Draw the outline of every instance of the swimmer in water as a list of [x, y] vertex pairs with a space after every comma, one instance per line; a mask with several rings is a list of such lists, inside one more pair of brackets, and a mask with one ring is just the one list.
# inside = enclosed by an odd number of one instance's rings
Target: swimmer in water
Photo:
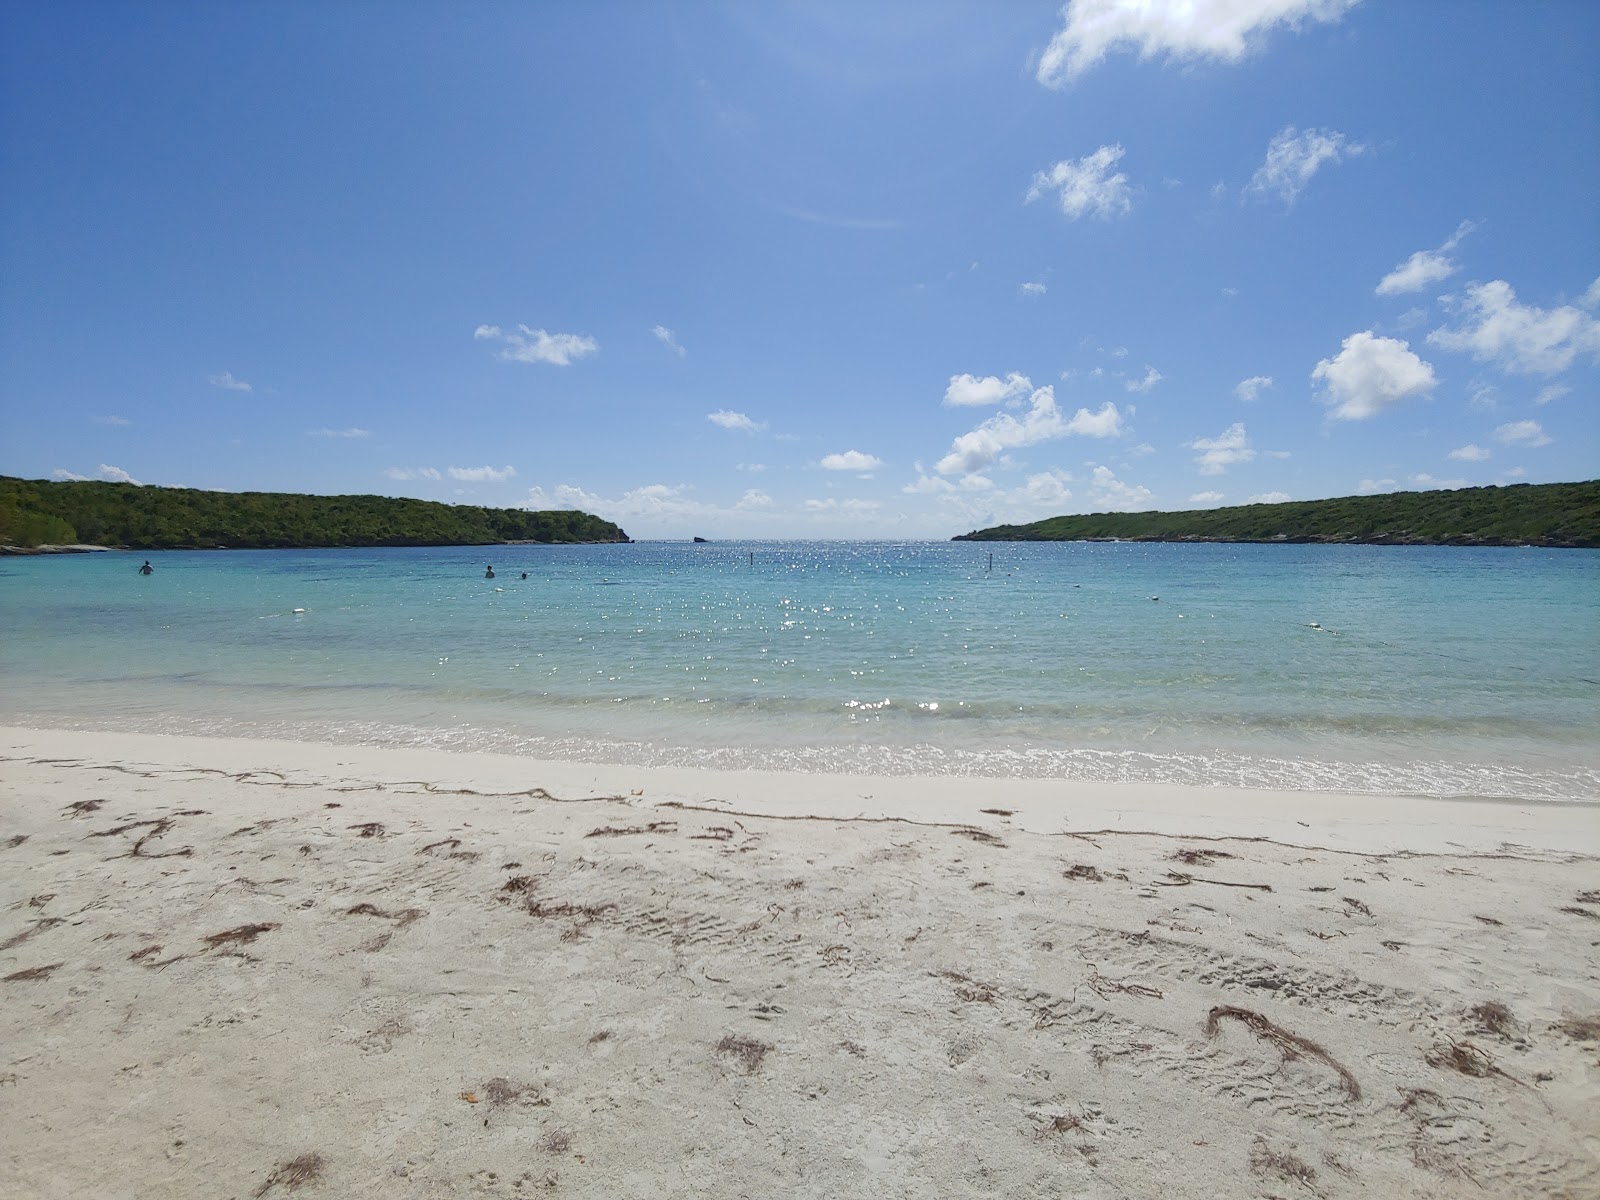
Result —
[[486, 565], [485, 579], [493, 579], [496, 577], [492, 567], [492, 565]]
[[521, 579], [525, 581], [528, 579], [528, 575], [525, 571], [521, 573]]
[[146, 576], [153, 574], [153, 568], [147, 559], [139, 569], [139, 574]]

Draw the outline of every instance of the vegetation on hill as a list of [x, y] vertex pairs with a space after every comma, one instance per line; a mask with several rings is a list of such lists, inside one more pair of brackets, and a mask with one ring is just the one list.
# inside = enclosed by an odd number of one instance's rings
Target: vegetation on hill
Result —
[[1483, 487], [1446, 491], [1409, 492], [1175, 512], [1110, 513], [1060, 516], [1024, 525], [1003, 525], [959, 535], [955, 540], [1097, 540], [1472, 545], [1525, 545], [1559, 547], [1600, 547], [1600, 481], [1572, 483]]
[[27, 547], [49, 544], [92, 543], [143, 550], [223, 547], [236, 549], [387, 546], [475, 545], [523, 541], [547, 543], [623, 542], [630, 539], [617, 525], [586, 513], [568, 510], [537, 512], [374, 496], [328, 496], [251, 492], [233, 493], [94, 481], [48, 482], [0, 476], [0, 544]]

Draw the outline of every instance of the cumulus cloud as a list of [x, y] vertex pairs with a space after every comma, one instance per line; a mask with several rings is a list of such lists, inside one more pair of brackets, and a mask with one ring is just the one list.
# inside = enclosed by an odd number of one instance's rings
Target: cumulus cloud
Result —
[[1566, 385], [1554, 384], [1542, 388], [1533, 400], [1536, 405], [1542, 406], [1561, 398], [1570, 393], [1571, 388]]
[[727, 430], [754, 433], [764, 431], [767, 427], [767, 423], [755, 421], [746, 414], [729, 410], [719, 410], [706, 415], [707, 420]]
[[1245, 194], [1261, 197], [1276, 196], [1291, 207], [1316, 173], [1325, 164], [1338, 164], [1345, 158], [1362, 154], [1367, 147], [1349, 141], [1344, 134], [1331, 130], [1308, 129], [1302, 133], [1287, 125], [1270, 142], [1265, 160], [1245, 188]]
[[1231, 64], [1258, 50], [1271, 30], [1281, 25], [1296, 31], [1309, 22], [1335, 23], [1357, 0], [1090, 0], [1069, 0], [1062, 10], [1063, 28], [1055, 34], [1040, 59], [1035, 77], [1044, 87], [1059, 88], [1101, 62], [1109, 52], [1120, 49], [1136, 51], [1141, 59], [1163, 58], [1170, 61], [1212, 60]]
[[220, 388], [248, 393], [253, 392], [253, 386], [244, 380], [236, 379], [228, 370], [220, 373], [208, 376], [208, 382], [215, 386]]
[[944, 405], [950, 407], [973, 406], [984, 406], [1002, 403], [1018, 398], [1028, 393], [1032, 387], [1031, 381], [1021, 373], [1012, 372], [1004, 379], [992, 376], [979, 378], [969, 374], [951, 376], [943, 401]]
[[1256, 401], [1264, 390], [1270, 389], [1273, 385], [1273, 377], [1257, 375], [1243, 380], [1234, 388], [1234, 393], [1240, 401], [1251, 402]]
[[497, 341], [504, 343], [495, 355], [499, 360], [529, 363], [544, 363], [565, 367], [575, 360], [595, 354], [600, 346], [593, 337], [569, 333], [553, 333], [519, 324], [514, 332], [505, 332], [495, 325], [480, 325], [474, 332], [474, 339]]
[[1470, 284], [1459, 306], [1465, 321], [1458, 328], [1439, 328], [1428, 335], [1429, 342], [1446, 349], [1467, 352], [1480, 361], [1490, 361], [1506, 372], [1552, 375], [1565, 371], [1579, 354], [1600, 355], [1600, 322], [1578, 307], [1567, 305], [1549, 309], [1519, 303], [1509, 282], [1497, 280], [1484, 284]]
[[97, 473], [100, 478], [107, 481], [127, 483], [142, 486], [141, 482], [133, 477], [125, 470], [117, 466], [102, 463], [98, 467]]
[[1224, 494], [1216, 491], [1203, 491], [1190, 495], [1189, 503], [1208, 504], [1214, 504], [1224, 500]]
[[96, 416], [91, 418], [94, 422], [117, 427], [124, 427], [130, 425], [130, 421], [122, 417], [115, 415], [107, 415], [103, 416]]
[[1448, 256], [1464, 237], [1476, 228], [1476, 223], [1464, 220], [1452, 236], [1436, 250], [1414, 252], [1407, 260], [1396, 267], [1380, 281], [1375, 290], [1376, 294], [1384, 296], [1418, 292], [1449, 277], [1459, 269], [1458, 264]]
[[758, 489], [747, 489], [735, 504], [735, 508], [740, 509], [766, 508], [772, 506], [773, 501], [770, 495]]
[[59, 481], [88, 481], [92, 477], [79, 474], [63, 468], [57, 468], [52, 473], [52, 478]]
[[1064, 215], [1071, 220], [1092, 216], [1107, 220], [1124, 215], [1131, 210], [1131, 191], [1127, 176], [1121, 173], [1111, 174], [1111, 168], [1124, 156], [1123, 146], [1118, 145], [1101, 145], [1096, 151], [1077, 160], [1061, 160], [1047, 170], [1036, 173], [1026, 197], [1026, 204], [1054, 192]]
[[508, 465], [502, 468], [495, 468], [487, 465], [482, 467], [466, 468], [452, 466], [447, 468], [446, 472], [451, 479], [466, 482], [502, 482], [517, 475], [514, 467]]
[[371, 436], [371, 431], [363, 428], [351, 428], [340, 430], [324, 428], [308, 431], [308, 436], [328, 438], [363, 439]]
[[1200, 452], [1194, 460], [1201, 475], [1224, 475], [1229, 465], [1251, 462], [1256, 456], [1256, 451], [1252, 448], [1244, 424], [1235, 423], [1217, 437], [1197, 439], [1185, 444], [1189, 448]]
[[1446, 457], [1451, 460], [1464, 461], [1481, 461], [1490, 458], [1490, 451], [1473, 444], [1469, 444], [1449, 451]]
[[678, 341], [673, 331], [659, 324], [652, 327], [652, 334], [675, 354], [681, 358], [686, 356], [686, 350]]
[[1368, 495], [1396, 491], [1397, 481], [1393, 479], [1362, 479], [1357, 488], [1357, 494]]
[[878, 457], [852, 449], [845, 452], [826, 455], [821, 459], [819, 464], [823, 469], [837, 471], [870, 472], [884, 465], [884, 461]]
[[1494, 437], [1501, 443], [1509, 446], [1538, 447], [1550, 444], [1552, 440], [1544, 432], [1539, 422], [1532, 420], [1524, 420], [1501, 425], [1494, 430]]
[[760, 473], [766, 471], [768, 468], [766, 464], [758, 463], [737, 463], [736, 469], [743, 472], [752, 473]]
[[1287, 493], [1280, 491], [1274, 491], [1252, 495], [1247, 498], [1246, 504], [1276, 504], [1290, 501], [1292, 497]]
[[1104, 466], [1094, 466], [1090, 482], [1090, 499], [1096, 511], [1141, 511], [1153, 507], [1154, 494], [1146, 486], [1127, 483], [1118, 479], [1110, 469]]
[[1108, 437], [1120, 435], [1123, 431], [1121, 414], [1113, 403], [1107, 401], [1096, 414], [1081, 408], [1069, 419], [1063, 417], [1055, 401], [1052, 387], [1046, 386], [1033, 391], [1029, 410], [1020, 417], [1007, 413], [998, 414], [986, 420], [975, 429], [954, 439], [951, 451], [936, 463], [937, 472], [944, 475], [973, 473], [987, 466], [1007, 450], [1020, 448], [1069, 435]]
[[1139, 379], [1127, 381], [1124, 386], [1129, 393], [1145, 393], [1150, 391], [1154, 386], [1165, 378], [1156, 368], [1147, 365], [1145, 375]]
[[1409, 481], [1414, 485], [1425, 490], [1455, 490], [1469, 486], [1469, 481], [1460, 478], [1452, 479], [1443, 479], [1435, 477], [1427, 473], [1418, 473], [1410, 476]]
[[1338, 420], [1360, 420], [1367, 419], [1404, 400], [1431, 392], [1436, 383], [1432, 366], [1419, 358], [1405, 341], [1377, 336], [1370, 330], [1345, 337], [1340, 353], [1333, 358], [1320, 360], [1312, 373], [1312, 379], [1325, 385], [1324, 402], [1331, 406], [1330, 418]]
[[1047, 285], [1042, 282], [1030, 281], [1019, 284], [1019, 294], [1030, 297], [1042, 296], [1047, 293]]
[[422, 479], [438, 481], [442, 478], [441, 472], [431, 467], [412, 468], [390, 467], [383, 472], [387, 478], [398, 481], [410, 481]]

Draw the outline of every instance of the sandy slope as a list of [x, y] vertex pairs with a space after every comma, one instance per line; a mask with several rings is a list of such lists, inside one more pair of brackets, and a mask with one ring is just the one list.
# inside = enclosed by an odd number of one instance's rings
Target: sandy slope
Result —
[[[4, 730], [0, 740], [0, 1194], [19, 1197], [476, 1196], [1595, 1196], [1600, 1188], [1600, 887], [1594, 810], [1188, 793], [957, 781], [743, 780], [323, 747]], [[921, 812], [951, 824], [799, 817], [812, 811]], [[1395, 828], [1420, 847], [1463, 841], [1478, 853], [1395, 854]], [[763, 792], [775, 817], [720, 813], [716, 800], [754, 811]], [[1162, 833], [1062, 833], [1138, 822]], [[1265, 825], [1282, 841], [1236, 839]]]

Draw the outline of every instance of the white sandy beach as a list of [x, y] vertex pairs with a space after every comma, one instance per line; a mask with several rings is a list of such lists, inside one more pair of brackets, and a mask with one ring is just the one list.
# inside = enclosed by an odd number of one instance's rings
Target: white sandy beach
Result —
[[482, 1196], [1594, 1197], [1600, 1188], [1600, 808], [1145, 786], [674, 771], [295, 743], [0, 729], [0, 1195], [21, 1197]]

